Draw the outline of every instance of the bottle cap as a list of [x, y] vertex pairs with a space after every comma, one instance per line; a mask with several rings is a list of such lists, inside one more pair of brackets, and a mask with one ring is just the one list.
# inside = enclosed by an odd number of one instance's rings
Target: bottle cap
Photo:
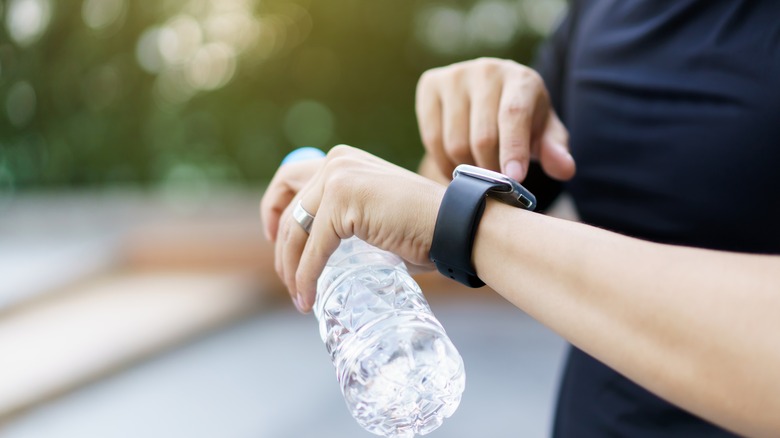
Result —
[[324, 157], [325, 153], [321, 150], [317, 148], [313, 147], [301, 147], [294, 150], [285, 156], [280, 165], [297, 162], [320, 158]]

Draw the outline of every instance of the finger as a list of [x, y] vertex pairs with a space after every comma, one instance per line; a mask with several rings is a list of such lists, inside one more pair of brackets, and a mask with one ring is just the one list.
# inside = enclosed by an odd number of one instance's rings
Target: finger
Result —
[[333, 225], [332, 214], [328, 207], [322, 207], [318, 213], [320, 220], [315, 220], [312, 227], [311, 233], [305, 244], [296, 273], [296, 284], [300, 309], [303, 313], [311, 310], [315, 300], [317, 282], [330, 257], [338, 247], [342, 238], [347, 238], [352, 236], [340, 236]]
[[426, 73], [419, 82], [416, 94], [416, 112], [421, 139], [427, 151], [444, 175], [450, 175], [455, 167], [446, 155], [444, 150], [442, 120], [442, 106], [439, 94], [438, 88], [432, 84], [431, 74]]
[[[296, 273], [302, 252], [307, 241], [308, 235], [297, 222], [290, 226], [290, 232], [286, 233], [284, 242], [282, 242], [281, 257], [283, 268], [283, 280], [287, 286], [292, 299], [299, 311], [304, 312], [296, 285]], [[308, 208], [304, 207], [307, 211], [311, 211]], [[291, 221], [295, 222], [291, 217]], [[297, 198], [295, 202], [297, 205]]]
[[568, 132], [563, 124], [554, 112], [550, 111], [548, 122], [543, 136], [541, 142], [539, 154], [539, 160], [542, 167], [546, 174], [555, 179], [563, 181], [571, 179], [574, 175], [576, 171], [576, 165], [574, 160], [569, 151], [568, 142]]
[[322, 165], [323, 160], [316, 159], [304, 162], [287, 164], [280, 167], [265, 192], [260, 205], [261, 220], [263, 224], [265, 237], [270, 241], [274, 242], [277, 237], [280, 217], [282, 213], [294, 197], [310, 179]]
[[261, 201], [260, 208], [261, 221], [263, 224], [264, 234], [267, 240], [274, 242], [276, 241], [279, 228], [280, 219], [284, 210], [289, 204], [295, 194], [290, 188], [281, 183], [277, 183], [268, 187]]
[[[292, 231], [292, 226], [298, 226], [292, 218], [291, 212], [292, 206], [288, 205], [280, 216], [279, 223], [279, 232], [275, 239], [274, 248], [274, 268], [278, 276], [286, 286], [283, 258], [283, 253], [288, 234]], [[295, 297], [291, 294], [293, 301]]]
[[[305, 233], [298, 222], [292, 217], [292, 211], [298, 200], [302, 197], [303, 193], [313, 191], [320, 191], [322, 174], [324, 173], [325, 166], [320, 163], [307, 183], [297, 193], [286, 207], [279, 220], [279, 234], [275, 243], [275, 269], [279, 277], [285, 284], [296, 307], [300, 308], [297, 302], [297, 294], [291, 281], [294, 277], [295, 270], [290, 271], [288, 251], [299, 251], [302, 249], [295, 245], [296, 239], [301, 237], [299, 232]], [[311, 214], [315, 214], [316, 209], [307, 209]]]
[[480, 89], [473, 94], [471, 100], [470, 125], [470, 137], [471, 153], [477, 166], [500, 172], [498, 145], [499, 141], [498, 137], [499, 133], [497, 117], [501, 93], [500, 87], [487, 87], [487, 89]]
[[533, 95], [536, 91], [532, 89], [526, 81], [515, 81], [504, 85], [499, 106], [498, 124], [499, 130], [499, 157], [502, 173], [518, 181], [522, 181], [527, 173], [530, 156], [532, 119], [533, 115]]
[[469, 121], [470, 113], [470, 100], [466, 92], [458, 89], [450, 89], [447, 93], [442, 96], [442, 109], [444, 145], [445, 154], [453, 165], [453, 167], [460, 164], [474, 164], [474, 160], [471, 154], [470, 148], [469, 135], [470, 125]]

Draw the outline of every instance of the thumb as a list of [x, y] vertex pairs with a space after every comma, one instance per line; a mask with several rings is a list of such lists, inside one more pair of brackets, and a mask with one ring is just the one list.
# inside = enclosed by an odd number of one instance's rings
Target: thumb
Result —
[[572, 156], [569, 151], [569, 136], [566, 128], [554, 112], [550, 110], [550, 115], [544, 132], [540, 141], [538, 158], [543, 169], [547, 175], [554, 179], [563, 181], [571, 179], [574, 175], [576, 171], [576, 165]]

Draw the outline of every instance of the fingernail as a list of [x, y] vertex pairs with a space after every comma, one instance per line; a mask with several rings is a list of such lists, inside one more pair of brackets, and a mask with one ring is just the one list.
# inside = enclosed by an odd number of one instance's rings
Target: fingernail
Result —
[[519, 181], [524, 177], [523, 170], [523, 166], [520, 161], [516, 160], [510, 160], [505, 166], [504, 174], [517, 181]]
[[303, 313], [303, 311], [301, 303], [301, 297], [300, 295], [296, 295], [293, 299], [293, 302], [295, 306], [299, 312]]
[[311, 309], [311, 307], [303, 295], [300, 295], [300, 302], [301, 308], [304, 313], [308, 313]]
[[306, 301], [303, 295], [299, 295], [298, 298], [299, 302], [298, 300], [299, 309], [302, 313], [306, 313], [307, 305], [306, 306]]

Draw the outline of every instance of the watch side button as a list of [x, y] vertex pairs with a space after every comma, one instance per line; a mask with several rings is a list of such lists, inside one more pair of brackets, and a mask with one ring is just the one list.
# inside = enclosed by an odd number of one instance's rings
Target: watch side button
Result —
[[520, 203], [524, 208], [528, 209], [533, 206], [533, 202], [522, 194], [521, 193], [518, 197], [519, 204]]

